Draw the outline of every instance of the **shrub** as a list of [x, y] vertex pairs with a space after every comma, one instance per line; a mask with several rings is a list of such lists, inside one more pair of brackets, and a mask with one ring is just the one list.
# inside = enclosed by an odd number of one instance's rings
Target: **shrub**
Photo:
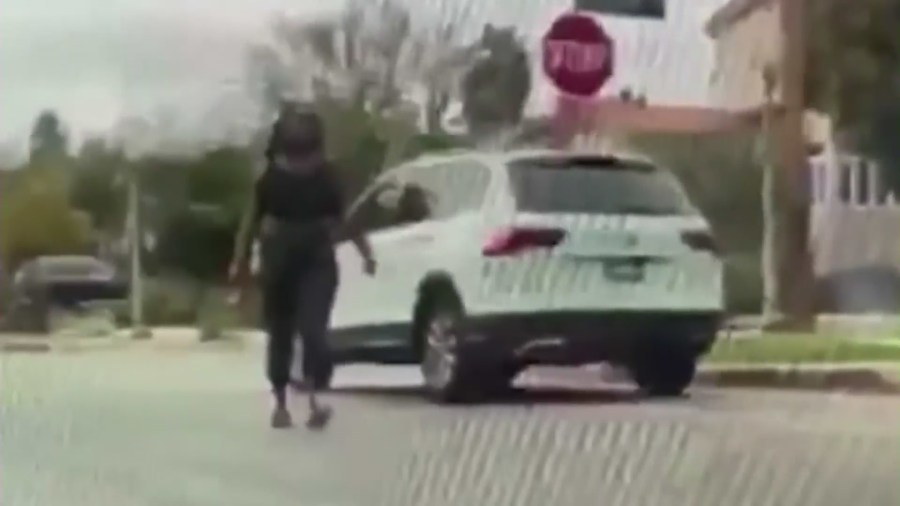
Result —
[[724, 270], [725, 300], [726, 310], [731, 314], [757, 314], [762, 309], [763, 285], [761, 269], [761, 258], [759, 252], [750, 252], [728, 255], [724, 257]]
[[81, 213], [76, 212], [69, 204], [67, 190], [64, 178], [51, 169], [25, 168], [15, 184], [15, 189], [7, 193], [0, 205], [0, 247], [4, 267], [13, 272], [21, 263], [37, 256], [46, 255], [77, 254], [86, 252], [90, 245], [90, 224]]

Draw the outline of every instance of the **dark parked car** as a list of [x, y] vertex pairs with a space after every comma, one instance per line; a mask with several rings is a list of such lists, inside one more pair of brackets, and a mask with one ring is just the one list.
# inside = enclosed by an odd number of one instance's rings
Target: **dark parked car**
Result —
[[114, 267], [92, 256], [44, 256], [32, 260], [21, 266], [14, 276], [7, 325], [11, 330], [45, 332], [49, 329], [52, 310], [57, 309], [76, 311], [84, 307], [85, 303], [108, 300], [117, 301], [126, 298], [128, 293], [128, 284], [118, 276]]

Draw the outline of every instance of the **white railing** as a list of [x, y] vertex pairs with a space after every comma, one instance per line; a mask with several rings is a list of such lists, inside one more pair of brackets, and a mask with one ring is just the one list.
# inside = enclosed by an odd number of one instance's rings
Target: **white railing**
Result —
[[810, 158], [812, 202], [813, 206], [828, 206], [864, 208], [900, 208], [900, 200], [882, 181], [880, 168], [876, 163], [854, 155], [840, 154], [829, 157], [825, 155]]
[[811, 241], [817, 273], [826, 274], [864, 267], [879, 266], [900, 270], [900, 204], [896, 195], [883, 184], [879, 168], [876, 164], [856, 156], [841, 154], [811, 158], [810, 162], [811, 178]]

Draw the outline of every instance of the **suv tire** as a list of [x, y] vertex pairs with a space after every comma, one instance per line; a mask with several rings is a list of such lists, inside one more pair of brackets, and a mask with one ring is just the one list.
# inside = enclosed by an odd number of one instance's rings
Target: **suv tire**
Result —
[[641, 351], [637, 353], [628, 366], [629, 372], [641, 390], [648, 395], [654, 397], [676, 397], [681, 396], [693, 380], [696, 372], [697, 356], [676, 345], [668, 345], [652, 340]]
[[461, 301], [455, 293], [448, 289], [439, 288], [425, 293], [416, 312], [418, 316], [415, 327], [418, 335], [413, 336], [420, 348], [420, 367], [423, 375], [425, 392], [432, 399], [440, 403], [451, 403], [468, 402], [474, 400], [479, 389], [476, 383], [479, 380], [471, 345], [467, 344], [464, 333], [465, 316]]
[[482, 385], [485, 392], [493, 397], [505, 397], [514, 393], [513, 382], [526, 367], [515, 361], [504, 361], [493, 367], [485, 367], [481, 376]]

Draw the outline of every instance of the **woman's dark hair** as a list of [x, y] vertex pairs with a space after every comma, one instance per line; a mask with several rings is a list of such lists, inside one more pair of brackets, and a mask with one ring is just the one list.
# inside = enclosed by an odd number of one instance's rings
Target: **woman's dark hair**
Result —
[[320, 116], [310, 108], [302, 108], [295, 104], [284, 104], [273, 126], [266, 151], [267, 160], [272, 161], [277, 154], [309, 155], [323, 151], [324, 137], [324, 128]]

